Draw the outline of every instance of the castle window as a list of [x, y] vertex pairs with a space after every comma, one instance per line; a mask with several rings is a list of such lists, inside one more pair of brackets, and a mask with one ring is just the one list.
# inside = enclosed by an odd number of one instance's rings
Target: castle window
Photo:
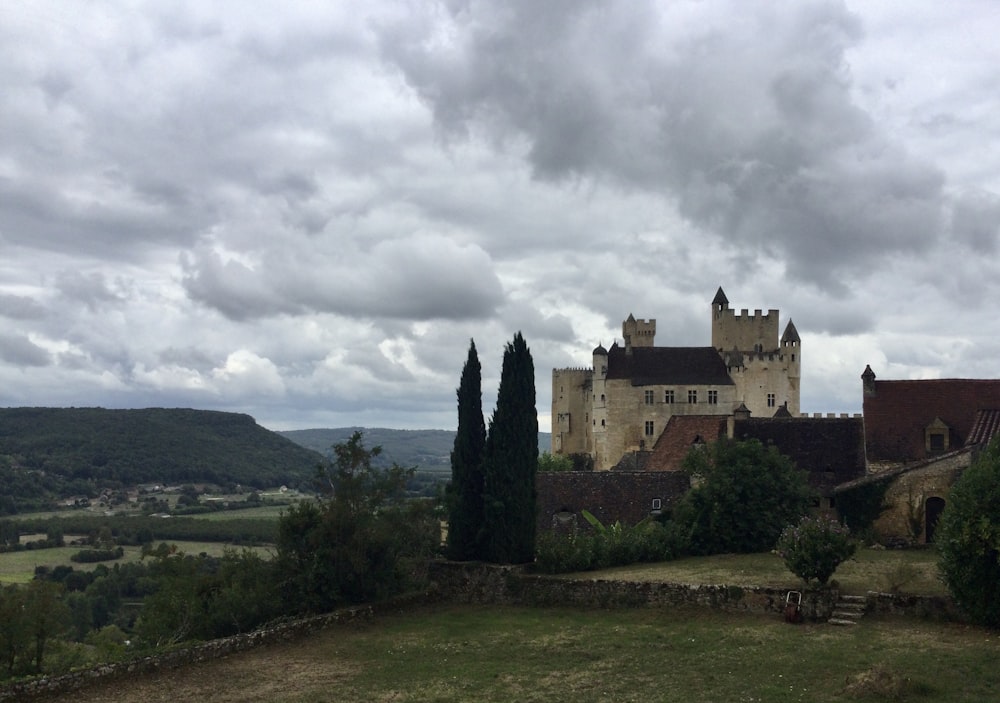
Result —
[[606, 398], [605, 394], [602, 394], [601, 397], [601, 401], [602, 403], [605, 402]]
[[944, 451], [945, 447], [944, 434], [938, 433], [931, 433], [929, 436], [930, 451]]
[[654, 498], [652, 501], [652, 511], [660, 511], [662, 507], [662, 499], [658, 498]]
[[664, 398], [664, 402], [667, 404], [673, 404], [675, 401], [675, 397], [674, 390], [670, 389], [665, 391]]
[[654, 390], [646, 390], [644, 393], [645, 404], [650, 405], [654, 404]]
[[718, 391], [714, 390], [708, 390], [708, 404], [718, 404]]
[[688, 390], [688, 404], [694, 404], [698, 402], [697, 394], [697, 390]]
[[646, 421], [645, 423], [644, 434], [647, 436], [653, 436], [654, 432], [654, 421]]
[[604, 427], [606, 426], [606, 422], [605, 419], [602, 419], [601, 426]]
[[767, 407], [771, 408], [776, 406], [776, 398], [774, 393], [767, 393]]
[[796, 358], [796, 356], [797, 355], [793, 354], [791, 356], [791, 361], [794, 362], [795, 362]]

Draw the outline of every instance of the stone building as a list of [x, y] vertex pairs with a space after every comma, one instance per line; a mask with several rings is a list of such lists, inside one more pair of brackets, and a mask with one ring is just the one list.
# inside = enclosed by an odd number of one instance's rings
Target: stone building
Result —
[[885, 482], [887, 486], [884, 498], [885, 509], [874, 525], [876, 532], [884, 539], [906, 542], [933, 543], [936, 523], [946, 504], [952, 486], [985, 445], [1000, 431], [1000, 380], [990, 379], [879, 380], [869, 365], [862, 375], [866, 451], [868, 475], [836, 487], [837, 494], [867, 484]]
[[779, 340], [779, 312], [775, 309], [750, 313], [745, 309], [737, 316], [720, 286], [711, 304], [711, 347], [659, 347], [655, 345], [656, 321], [628, 317], [622, 324], [622, 345], [615, 341], [609, 350], [600, 345], [592, 351], [592, 367], [552, 370], [552, 453], [561, 455], [588, 454], [597, 470], [609, 470], [628, 454], [653, 448], [670, 419], [681, 416], [731, 415], [741, 406], [758, 416], [772, 416], [781, 408], [793, 415], [798, 415], [801, 372], [801, 339], [790, 320]]

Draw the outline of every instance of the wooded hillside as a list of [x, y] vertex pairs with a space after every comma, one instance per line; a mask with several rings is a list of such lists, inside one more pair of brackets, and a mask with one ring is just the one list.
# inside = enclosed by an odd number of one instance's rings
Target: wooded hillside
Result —
[[[184, 409], [113, 410], [98, 408], [0, 408], [0, 501], [24, 503], [73, 494], [91, 495], [103, 485], [131, 485], [149, 483], [176, 484], [190, 482], [208, 482], [223, 485], [235, 483], [261, 488], [310, 480], [322, 456], [256, 424], [252, 417], [242, 414]], [[0, 504], [0, 512], [12, 506]]]
[[[328, 453], [333, 445], [347, 441], [355, 431], [362, 431], [365, 447], [381, 446], [383, 451], [379, 458], [382, 465], [398, 464], [404, 467], [415, 467], [420, 471], [451, 474], [450, 456], [455, 440], [455, 430], [406, 430], [379, 428], [348, 427], [344, 428], [295, 430], [278, 432], [283, 436], [305, 447], [324, 454]], [[551, 434], [539, 432], [539, 452], [550, 451]]]

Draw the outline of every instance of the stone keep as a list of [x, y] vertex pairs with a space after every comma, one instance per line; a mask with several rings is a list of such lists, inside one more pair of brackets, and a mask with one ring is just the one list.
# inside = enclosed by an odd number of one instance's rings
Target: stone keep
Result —
[[561, 455], [590, 454], [598, 471], [612, 468], [626, 453], [652, 449], [670, 418], [676, 415], [730, 415], [743, 405], [755, 417], [770, 417], [780, 412], [796, 416], [800, 413], [801, 341], [791, 320], [779, 339], [779, 310], [734, 313], [721, 287], [712, 302], [711, 347], [655, 347], [656, 320], [637, 320], [631, 315], [623, 322], [621, 346], [616, 341], [609, 350], [600, 345], [592, 351], [592, 367], [552, 370], [552, 453]]

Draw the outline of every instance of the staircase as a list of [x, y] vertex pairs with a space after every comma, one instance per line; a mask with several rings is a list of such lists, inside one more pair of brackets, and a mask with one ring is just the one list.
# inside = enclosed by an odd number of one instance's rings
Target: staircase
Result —
[[852, 626], [857, 625], [859, 621], [864, 614], [866, 607], [867, 600], [865, 596], [845, 595], [841, 595], [838, 600], [835, 606], [832, 614], [828, 621], [829, 624], [841, 626]]

